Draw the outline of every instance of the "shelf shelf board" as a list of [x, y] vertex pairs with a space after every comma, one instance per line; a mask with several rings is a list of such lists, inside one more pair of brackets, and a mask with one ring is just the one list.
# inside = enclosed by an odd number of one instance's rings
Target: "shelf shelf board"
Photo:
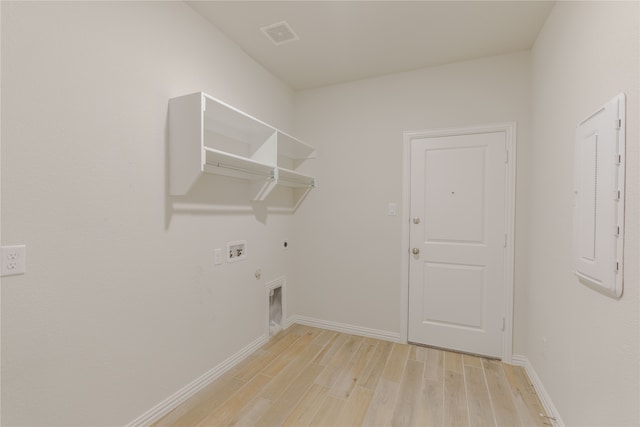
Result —
[[275, 167], [240, 156], [214, 149], [208, 147], [204, 147], [206, 158], [203, 168], [206, 172], [246, 179], [256, 180], [257, 179], [274, 180], [275, 171]]
[[312, 177], [287, 169], [282, 168], [278, 168], [277, 179], [277, 184], [284, 186], [298, 188], [311, 188], [315, 187], [315, 179]]

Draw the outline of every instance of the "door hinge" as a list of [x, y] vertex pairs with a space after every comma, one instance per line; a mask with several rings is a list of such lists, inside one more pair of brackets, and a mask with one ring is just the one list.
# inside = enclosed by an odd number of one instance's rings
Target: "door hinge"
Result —
[[505, 317], [503, 317], [502, 320], [502, 330], [504, 333], [505, 329], [505, 323], [506, 325]]
[[621, 129], [622, 125], [622, 120], [621, 118], [617, 118], [615, 121], [615, 128], [617, 129]]
[[616, 260], [615, 267], [615, 271], [617, 274], [620, 270], [620, 263], [617, 261]]
[[622, 161], [622, 156], [621, 154], [617, 154], [616, 159], [616, 165], [621, 165]]

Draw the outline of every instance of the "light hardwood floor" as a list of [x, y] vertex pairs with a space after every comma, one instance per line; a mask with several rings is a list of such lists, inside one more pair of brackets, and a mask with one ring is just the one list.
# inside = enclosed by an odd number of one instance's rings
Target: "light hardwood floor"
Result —
[[198, 426], [447, 426], [542, 426], [551, 424], [541, 415], [545, 412], [523, 369], [492, 360], [429, 348], [395, 343], [329, 331], [301, 325], [294, 325], [273, 338], [258, 351], [154, 424], [158, 427], [175, 426], [185, 427]]

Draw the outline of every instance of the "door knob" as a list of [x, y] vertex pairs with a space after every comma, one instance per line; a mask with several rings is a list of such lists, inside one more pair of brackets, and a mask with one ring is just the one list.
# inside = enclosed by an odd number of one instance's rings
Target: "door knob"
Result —
[[418, 255], [420, 252], [421, 251], [417, 248], [413, 248], [412, 251], [412, 252], [414, 255]]
[[413, 223], [415, 224], [419, 224], [420, 222], [420, 218], [418, 217], [414, 217], [413, 219]]

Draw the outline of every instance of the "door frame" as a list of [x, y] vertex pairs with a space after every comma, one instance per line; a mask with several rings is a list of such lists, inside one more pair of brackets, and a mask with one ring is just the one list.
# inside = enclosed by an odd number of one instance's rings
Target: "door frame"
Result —
[[505, 286], [504, 299], [504, 315], [505, 321], [502, 348], [502, 362], [512, 363], [514, 276], [515, 210], [516, 165], [516, 131], [517, 127], [515, 122], [500, 123], [451, 128], [417, 130], [404, 132], [403, 143], [403, 200], [401, 210], [402, 221], [401, 284], [401, 323], [400, 338], [403, 343], [408, 343], [409, 289], [409, 279], [410, 257], [409, 251], [410, 221], [411, 145], [413, 140], [428, 137], [436, 137], [457, 136], [486, 133], [504, 132], [506, 141], [505, 161], [507, 165], [505, 172], [505, 226], [506, 242], [504, 270], [503, 274]]

